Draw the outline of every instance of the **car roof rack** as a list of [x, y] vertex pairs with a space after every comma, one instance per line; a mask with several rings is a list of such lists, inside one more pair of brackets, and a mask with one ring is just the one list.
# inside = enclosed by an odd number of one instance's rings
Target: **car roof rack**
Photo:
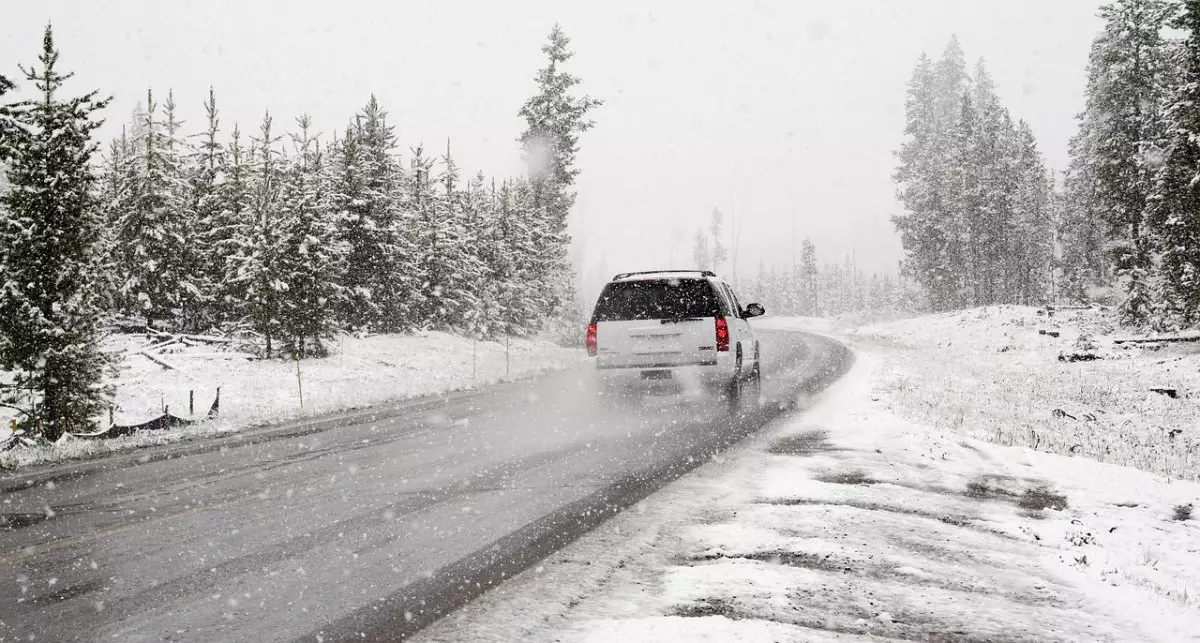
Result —
[[614, 281], [627, 278], [632, 276], [643, 275], [669, 273], [697, 273], [706, 277], [716, 277], [715, 271], [707, 270], [686, 269], [688, 270], [661, 270], [643, 271], [619, 273], [613, 277]]

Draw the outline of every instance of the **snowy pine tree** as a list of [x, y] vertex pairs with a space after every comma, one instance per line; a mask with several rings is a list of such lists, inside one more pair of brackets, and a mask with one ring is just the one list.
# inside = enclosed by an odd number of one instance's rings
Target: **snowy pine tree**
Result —
[[120, 272], [120, 299], [126, 312], [143, 315], [150, 324], [175, 325], [185, 319], [199, 299], [191, 243], [194, 226], [188, 187], [183, 174], [183, 145], [176, 135], [178, 127], [170, 113], [166, 122], [156, 119], [157, 106], [150, 91], [134, 143], [137, 155], [130, 159], [128, 174], [131, 184], [116, 211], [119, 217], [115, 248]]
[[445, 205], [441, 204], [433, 178], [434, 160], [425, 155], [423, 147], [419, 146], [411, 150], [410, 168], [406, 178], [406, 195], [408, 208], [412, 216], [410, 234], [415, 234], [415, 245], [420, 258], [421, 300], [414, 313], [424, 324], [443, 329], [448, 317], [442, 301], [443, 291], [454, 270], [446, 231], [439, 224], [439, 220], [445, 213]]
[[132, 183], [131, 171], [134, 154], [133, 147], [123, 128], [121, 137], [110, 142], [108, 153], [104, 157], [100, 172], [100, 186], [98, 192], [99, 211], [103, 224], [101, 232], [99, 273], [101, 297], [105, 311], [116, 311], [121, 309], [120, 289], [121, 285], [119, 256], [116, 251], [119, 226], [124, 206], [128, 201]]
[[709, 232], [711, 235], [710, 253], [711, 269], [715, 271], [719, 271], [721, 266], [728, 258], [728, 250], [722, 242], [724, 219], [724, 215], [719, 209], [714, 207], [710, 216], [709, 227]]
[[279, 201], [278, 241], [277, 267], [275, 271], [279, 276], [277, 295], [278, 335], [285, 351], [297, 359], [328, 354], [324, 342], [336, 331], [336, 311], [341, 288], [337, 281], [343, 269], [341, 264], [344, 254], [336, 238], [336, 229], [328, 193], [325, 160], [319, 144], [310, 131], [311, 119], [305, 114], [296, 120], [301, 131], [292, 135], [295, 152], [283, 176]]
[[235, 269], [232, 282], [238, 288], [242, 316], [251, 328], [264, 337], [266, 355], [271, 357], [279, 346], [276, 340], [280, 334], [280, 300], [287, 285], [284, 280], [279, 258], [282, 253], [281, 214], [280, 194], [283, 186], [283, 166], [277, 146], [281, 138], [273, 132], [273, 120], [268, 112], [261, 123], [259, 135], [252, 139], [253, 150], [247, 174], [248, 212], [251, 222], [241, 230], [230, 260]]
[[539, 328], [548, 306], [540, 260], [543, 249], [537, 245], [534, 229], [538, 212], [533, 188], [528, 181], [520, 179], [503, 182], [500, 192], [498, 229], [500, 233], [500, 242], [505, 251], [496, 280], [499, 288], [501, 311], [501, 333], [522, 336]]
[[236, 214], [228, 208], [222, 193], [222, 183], [227, 177], [226, 173], [228, 160], [225, 145], [219, 140], [220, 126], [214, 91], [210, 86], [208, 97], [204, 104], [206, 116], [206, 129], [198, 135], [199, 141], [190, 163], [188, 177], [196, 228], [193, 245], [196, 264], [194, 270], [201, 298], [197, 305], [203, 307], [196, 313], [197, 326], [212, 326], [231, 319], [233, 315], [224, 300], [227, 271], [225, 261], [230, 251], [239, 222]]
[[241, 266], [238, 259], [245, 240], [250, 238], [254, 224], [251, 195], [253, 151], [243, 146], [239, 125], [235, 124], [224, 154], [217, 157], [218, 166], [217, 175], [220, 179], [215, 186], [215, 207], [208, 212], [213, 214], [200, 239], [209, 256], [205, 264], [212, 279], [222, 274], [222, 280], [213, 286], [211, 307], [213, 316], [221, 323], [240, 322], [244, 310], [246, 290], [239, 276]]
[[693, 242], [692, 259], [697, 269], [707, 270], [712, 268], [712, 253], [709, 244], [708, 237], [704, 234], [703, 230], [697, 230]]
[[[526, 128], [519, 139], [528, 169], [533, 206], [545, 237], [538, 263], [538, 280], [548, 285], [570, 288], [571, 280], [567, 254], [567, 219], [576, 197], [571, 189], [580, 171], [576, 166], [579, 135], [593, 127], [595, 123], [587, 117], [589, 112], [602, 105], [602, 101], [587, 96], [577, 97], [571, 92], [580, 80], [560, 68], [574, 55], [569, 49], [569, 39], [556, 24], [542, 50], [548, 58], [547, 65], [534, 76], [539, 91], [526, 101], [518, 113], [526, 121]], [[546, 313], [551, 314], [565, 306], [573, 305], [571, 291], [545, 292]]]
[[820, 299], [818, 289], [819, 272], [815, 245], [808, 237], [802, 241], [799, 271], [803, 295], [800, 301], [799, 314], [809, 316], [820, 316]]
[[982, 231], [986, 193], [984, 191], [983, 174], [984, 168], [980, 162], [981, 153], [978, 146], [981, 137], [974, 103], [970, 93], [963, 93], [960, 99], [960, 116], [953, 132], [953, 138], [950, 144], [944, 198], [947, 209], [941, 224], [946, 240], [946, 259], [954, 268], [948, 276], [952, 283], [945, 285], [950, 304], [955, 308], [983, 304], [978, 278], [985, 269], [981, 257], [982, 244], [978, 236]]
[[1073, 149], [1089, 155], [1082, 159], [1093, 181], [1095, 211], [1107, 226], [1115, 272], [1125, 281], [1127, 305], [1122, 306], [1123, 317], [1130, 322], [1144, 321], [1150, 313], [1149, 299], [1152, 241], [1145, 228], [1148, 202], [1156, 169], [1154, 164], [1163, 135], [1160, 108], [1165, 92], [1165, 75], [1169, 69], [1168, 46], [1161, 32], [1176, 6], [1167, 0], [1116, 0], [1099, 11], [1106, 24], [1103, 31], [1093, 42], [1089, 60], [1086, 107], [1080, 118], [1080, 135], [1088, 138]]
[[1017, 127], [1014, 171], [1013, 220], [1011, 236], [1008, 240], [1009, 251], [1006, 258], [1007, 268], [1005, 272], [1010, 288], [1005, 302], [1027, 305], [1039, 305], [1045, 302], [1050, 292], [1053, 258], [1053, 190], [1049, 173], [1045, 167], [1033, 133], [1027, 123], [1021, 121]]
[[1179, 70], [1166, 113], [1165, 152], [1156, 179], [1156, 202], [1151, 216], [1161, 236], [1163, 285], [1161, 293], [1167, 312], [1177, 315], [1185, 325], [1194, 325], [1200, 321], [1200, 0], [1184, 0], [1182, 13], [1171, 25], [1186, 34], [1177, 52], [1174, 68]]
[[414, 255], [415, 232], [410, 226], [412, 216], [404, 200], [404, 175], [395, 152], [396, 143], [393, 127], [387, 123], [387, 115], [373, 95], [340, 142], [334, 162], [333, 196], [335, 209], [339, 214], [339, 234], [349, 251], [343, 283], [349, 294], [343, 313], [345, 321], [355, 327], [372, 326], [381, 330], [407, 330], [420, 324], [414, 313], [420, 302], [418, 268]]
[[[0, 105], [0, 170], [4, 169], [4, 164], [8, 157], [12, 142], [19, 132], [17, 124], [13, 120], [8, 109]], [[15, 84], [4, 75], [0, 74], [0, 98], [15, 88]], [[6, 172], [0, 172], [0, 189], [4, 188], [7, 184]]]
[[98, 147], [90, 136], [101, 123], [92, 116], [108, 103], [94, 92], [65, 100], [60, 94], [69, 74], [60, 73], [51, 28], [46, 26], [39, 68], [25, 70], [25, 78], [38, 89], [39, 98], [7, 106], [1, 119], [6, 125], [0, 148], [7, 161], [7, 178], [11, 188], [0, 197], [0, 366], [15, 374], [13, 388], [5, 390], [6, 403], [14, 403], [27, 389], [35, 399], [29, 414], [20, 421], [28, 428], [39, 428], [52, 441], [68, 430], [87, 430], [107, 405], [111, 391], [102, 384], [107, 360], [98, 348], [101, 318], [97, 269], [101, 222], [95, 192], [97, 181], [90, 162]]
[[463, 273], [464, 283], [470, 294], [472, 305], [463, 314], [462, 329], [470, 336], [478, 338], [488, 337], [496, 311], [494, 295], [494, 254], [498, 249], [491, 245], [492, 199], [486, 187], [486, 177], [479, 173], [467, 183], [465, 192], [461, 193], [463, 218], [463, 246], [473, 265], [467, 267]]
[[422, 227], [423, 235], [417, 246], [423, 254], [425, 311], [422, 316], [432, 327], [442, 329], [464, 329], [469, 325], [470, 317], [477, 304], [473, 287], [482, 271], [482, 265], [477, 255], [473, 253], [465, 222], [465, 209], [464, 196], [458, 189], [458, 171], [450, 153], [448, 144], [446, 155], [442, 157], [443, 170], [436, 188], [428, 184], [432, 165], [418, 160], [421, 156], [420, 147], [414, 153], [413, 174], [420, 176], [421, 185], [410, 196], [423, 195], [413, 200], [424, 209], [420, 220], [426, 222]]
[[1018, 148], [1016, 133], [1009, 113], [1000, 103], [994, 84], [986, 70], [984, 60], [979, 60], [976, 69], [973, 88], [976, 128], [972, 152], [980, 198], [977, 210], [963, 213], [967, 223], [969, 235], [969, 253], [972, 270], [968, 277], [974, 289], [973, 305], [984, 305], [1015, 301], [1015, 277], [1023, 248], [1017, 241], [1019, 235], [1014, 206], [1018, 178], [1016, 168]]
[[1085, 301], [1088, 288], [1108, 283], [1111, 277], [1110, 263], [1106, 254], [1110, 231], [1100, 212], [1100, 205], [1097, 195], [1093, 160], [1094, 152], [1089, 148], [1094, 138], [1082, 129], [1087, 127], [1086, 122], [1080, 126], [1082, 130], [1071, 139], [1069, 147], [1070, 163], [1063, 176], [1062, 188], [1059, 198], [1058, 238], [1062, 248], [1060, 258], [1064, 280], [1063, 293], [1068, 299], [1080, 302]]
[[[953, 40], [943, 58], [936, 66], [925, 55], [921, 56], [910, 81], [906, 103], [906, 140], [897, 154], [899, 163], [894, 179], [899, 185], [899, 197], [905, 208], [905, 214], [892, 218], [907, 254], [903, 269], [927, 290], [934, 310], [947, 310], [960, 304], [959, 282], [962, 268], [958, 226], [948, 202], [947, 170], [950, 166], [950, 143], [961, 109], [961, 93], [965, 80], [961, 50]], [[951, 100], [958, 106], [958, 113], [948, 107]]]

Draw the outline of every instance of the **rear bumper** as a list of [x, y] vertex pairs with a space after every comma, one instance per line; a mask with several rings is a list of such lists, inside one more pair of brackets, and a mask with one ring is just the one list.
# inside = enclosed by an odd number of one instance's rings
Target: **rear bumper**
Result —
[[606, 364], [602, 359], [596, 362], [595, 377], [605, 386], [642, 388], [674, 388], [689, 389], [710, 388], [728, 383], [734, 375], [734, 358], [728, 358], [687, 364], [666, 364], [648, 363], [631, 366], [620, 364]]
[[736, 357], [732, 351], [723, 352], [709, 351], [700, 354], [683, 356], [678, 354], [668, 355], [612, 353], [602, 351], [595, 358], [595, 366], [598, 371], [626, 371], [661, 370], [702, 372], [706, 370], [728, 372], [731, 376], [735, 366]]
[[708, 367], [716, 367], [720, 365], [719, 361], [714, 359], [710, 361], [705, 361], [682, 364], [674, 363], [650, 363], [633, 366], [625, 364], [608, 364], [598, 361], [596, 366], [597, 370], [613, 371], [614, 370], [657, 370], [694, 369]]

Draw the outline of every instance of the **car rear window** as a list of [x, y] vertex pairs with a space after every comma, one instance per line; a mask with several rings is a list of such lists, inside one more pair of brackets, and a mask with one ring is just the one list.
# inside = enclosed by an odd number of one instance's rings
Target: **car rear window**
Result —
[[674, 319], [696, 317], [714, 317], [721, 314], [717, 296], [709, 283], [704, 280], [686, 279], [616, 282], [608, 284], [602, 292], [596, 306], [593, 318], [596, 322], [661, 319]]

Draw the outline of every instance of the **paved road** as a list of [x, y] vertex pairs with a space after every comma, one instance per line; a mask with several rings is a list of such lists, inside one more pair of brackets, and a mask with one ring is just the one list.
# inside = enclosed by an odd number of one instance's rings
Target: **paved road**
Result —
[[798, 333], [764, 332], [764, 411], [734, 424], [719, 403], [655, 395], [600, 409], [593, 403], [588, 370], [580, 369], [490, 389], [118, 456], [85, 463], [42, 468], [0, 478], [0, 640], [234, 641], [395, 640], [422, 627], [545, 556], [794, 407], [796, 398], [825, 387], [849, 367], [849, 351], [826, 339]]

